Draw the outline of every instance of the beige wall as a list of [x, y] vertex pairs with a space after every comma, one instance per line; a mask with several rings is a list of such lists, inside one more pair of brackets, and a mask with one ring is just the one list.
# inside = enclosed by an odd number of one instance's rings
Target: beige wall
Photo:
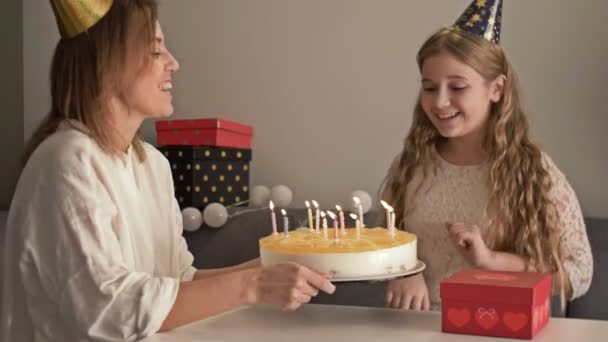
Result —
[[22, 68], [22, 9], [20, 1], [8, 1], [3, 4], [0, 13], [0, 40], [3, 46], [0, 56], [0, 64], [3, 70], [0, 85], [0, 153], [2, 157], [0, 163], [0, 210], [8, 210], [19, 170], [20, 154], [23, 143], [23, 109]]
[[[161, 0], [161, 21], [170, 46], [182, 65], [174, 85], [176, 117], [219, 116], [251, 124], [255, 126], [253, 184], [288, 184], [295, 192], [295, 206], [301, 206], [303, 199], [317, 199], [327, 204], [344, 201], [352, 189], [363, 188], [374, 195], [392, 157], [397, 153], [411, 120], [411, 112], [418, 84], [414, 55], [421, 42], [439, 26], [451, 24], [470, 1], [414, 0]], [[608, 28], [603, 24], [608, 8], [606, 0], [537, 0], [533, 1], [507, 1], [504, 10], [503, 44], [522, 79], [529, 109], [536, 113], [532, 119], [539, 140], [566, 174], [579, 195], [585, 214], [608, 217], [608, 150], [604, 136], [608, 125], [608, 110], [605, 104], [606, 85], [608, 81]], [[27, 135], [48, 106], [46, 78], [50, 51], [58, 36], [47, 3], [41, 4], [36, 0], [25, 0], [24, 5], [25, 31], [25, 131]], [[144, 137], [151, 141], [155, 138], [152, 122], [143, 126]]]
[[23, 67], [24, 115], [24, 128], [25, 140], [29, 137], [39, 122], [48, 112], [50, 107], [49, 70], [54, 49], [59, 39], [59, 35], [49, 1], [29, 0], [23, 0]]

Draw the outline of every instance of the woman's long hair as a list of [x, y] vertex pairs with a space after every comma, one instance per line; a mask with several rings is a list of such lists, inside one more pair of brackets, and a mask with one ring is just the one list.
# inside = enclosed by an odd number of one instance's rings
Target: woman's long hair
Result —
[[[492, 105], [484, 145], [487, 156], [488, 175], [487, 184], [489, 199], [486, 212], [489, 216], [488, 244], [495, 250], [515, 253], [528, 259], [531, 270], [558, 274], [562, 304], [566, 301], [563, 285], [564, 274], [560, 251], [557, 208], [549, 196], [553, 184], [544, 163], [541, 151], [530, 139], [527, 115], [522, 109], [516, 76], [502, 49], [494, 44], [456, 28], [443, 28], [430, 37], [422, 46], [417, 56], [419, 70], [428, 58], [443, 53], [447, 53], [473, 68], [486, 80], [491, 81], [503, 74], [506, 79], [503, 96], [500, 101]], [[436, 165], [433, 148], [444, 140], [424, 112], [418, 99], [414, 112], [412, 125], [404, 143], [402, 152], [386, 176], [380, 191], [383, 198], [390, 198], [396, 209], [396, 225], [403, 229], [405, 217], [414, 204], [406, 202], [406, 197], [419, 190], [420, 186], [413, 186], [412, 180], [417, 172], [421, 171], [423, 181]]]
[[[155, 0], [114, 0], [111, 9], [93, 27], [73, 38], [61, 39], [57, 44], [52, 61], [50, 73], [51, 109], [34, 132], [26, 144], [23, 160], [23, 166], [39, 145], [57, 130], [60, 123], [69, 120], [79, 122], [87, 128], [92, 138], [105, 150], [113, 154], [118, 152], [111, 140], [111, 130], [108, 122], [108, 118], [104, 116], [105, 102], [109, 93], [121, 95], [122, 90], [121, 85], [130, 51], [135, 55], [148, 56], [154, 39], [157, 16], [157, 4]], [[140, 160], [145, 160], [145, 155], [141, 140], [136, 136], [131, 143]]]

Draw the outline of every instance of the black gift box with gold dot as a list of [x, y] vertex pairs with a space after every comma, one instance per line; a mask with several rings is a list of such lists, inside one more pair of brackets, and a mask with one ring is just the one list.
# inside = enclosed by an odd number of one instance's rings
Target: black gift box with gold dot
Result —
[[175, 190], [175, 195], [181, 208], [193, 206], [203, 210], [209, 203], [217, 202], [227, 205], [243, 202], [249, 199], [249, 170], [252, 153], [250, 149], [244, 149], [221, 147], [197, 146], [162, 146], [158, 148], [170, 162]]

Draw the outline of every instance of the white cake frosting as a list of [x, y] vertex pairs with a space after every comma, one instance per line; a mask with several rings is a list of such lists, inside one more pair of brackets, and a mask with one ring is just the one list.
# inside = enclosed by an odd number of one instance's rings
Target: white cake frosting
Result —
[[351, 228], [344, 230], [339, 230], [338, 239], [333, 238], [333, 229], [329, 229], [326, 239], [324, 233], [310, 230], [301, 230], [290, 232], [287, 236], [282, 233], [260, 239], [260, 253], [262, 265], [269, 265], [287, 262], [295, 262], [320, 272], [329, 273], [335, 278], [364, 278], [402, 273], [414, 269], [417, 265], [417, 239], [415, 235], [401, 231], [395, 231], [394, 237], [385, 228], [362, 228], [358, 235], [355, 228]]

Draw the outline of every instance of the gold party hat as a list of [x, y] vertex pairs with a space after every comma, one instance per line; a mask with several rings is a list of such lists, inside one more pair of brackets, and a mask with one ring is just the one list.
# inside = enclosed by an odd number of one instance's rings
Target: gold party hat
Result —
[[112, 6], [113, 0], [51, 0], [51, 2], [61, 36], [65, 39], [72, 38], [87, 30], [97, 23], [109, 10]]

